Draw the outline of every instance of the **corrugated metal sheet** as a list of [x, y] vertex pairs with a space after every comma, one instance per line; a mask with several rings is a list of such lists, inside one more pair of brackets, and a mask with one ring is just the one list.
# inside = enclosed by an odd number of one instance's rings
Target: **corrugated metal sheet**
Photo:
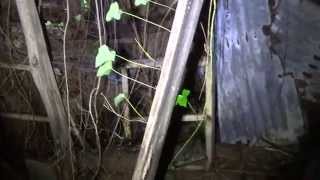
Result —
[[288, 74], [296, 80], [299, 93], [304, 100], [320, 103], [320, 24], [320, 0], [285, 0], [287, 1], [282, 0], [277, 9], [277, 14], [272, 26], [273, 33], [280, 41], [279, 43], [272, 45], [275, 52], [282, 60]]
[[[304, 21], [302, 12], [297, 13], [296, 11], [301, 11], [301, 5], [296, 5], [300, 0], [256, 0], [252, 1], [242, 0], [220, 0], [218, 4], [217, 18], [216, 37], [217, 73], [218, 107], [218, 113], [220, 137], [222, 142], [231, 143], [240, 142], [256, 142], [262, 137], [267, 137], [279, 143], [288, 143], [296, 141], [297, 137], [303, 133], [303, 119], [293, 73], [289, 70], [296, 68], [300, 71], [299, 62], [295, 63], [297, 59], [303, 60], [307, 54], [304, 48], [298, 46], [306, 46], [310, 47], [309, 44], [318, 43], [302, 38], [306, 35], [299, 34], [301, 38], [295, 40], [293, 30], [292, 24], [300, 25], [296, 20]], [[289, 66], [291, 63], [296, 65]], [[307, 24], [300, 24], [304, 26]]]

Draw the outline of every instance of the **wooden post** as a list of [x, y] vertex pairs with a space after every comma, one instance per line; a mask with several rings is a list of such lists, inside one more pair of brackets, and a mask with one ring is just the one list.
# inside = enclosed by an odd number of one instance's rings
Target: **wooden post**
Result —
[[[58, 89], [53, 71], [51, 65], [44, 37], [42, 28], [37, 10], [36, 5], [34, 0], [16, 0], [17, 7], [27, 46], [30, 66], [30, 71], [32, 75], [33, 79], [42, 99], [44, 105], [50, 122], [51, 129], [57, 148], [59, 148], [60, 152], [64, 153], [65, 159], [69, 159], [68, 156], [67, 150], [69, 146], [69, 133], [65, 109]], [[70, 174], [68, 167], [63, 167], [65, 172]], [[64, 179], [69, 178], [64, 175]]]
[[215, 77], [213, 72], [214, 66], [212, 53], [209, 57], [208, 63], [206, 67], [206, 75], [205, 79], [206, 83], [205, 110], [205, 132], [206, 148], [206, 152], [207, 160], [206, 169], [208, 170], [211, 168], [212, 164], [213, 156], [215, 152], [214, 153], [215, 137]]
[[146, 129], [134, 173], [133, 180], [153, 180], [156, 174], [160, 157], [165, 140], [173, 109], [175, 105], [176, 97], [182, 81], [185, 68], [191, 47], [199, 16], [203, 2], [203, 0], [179, 0], [178, 3], [172, 29], [171, 32], [167, 47], [160, 77], [151, 109]]
[[[132, 137], [132, 135], [130, 123], [129, 121], [122, 121], [123, 127], [124, 125], [125, 138], [127, 139], [131, 139]], [[128, 78], [122, 77], [122, 93], [125, 93], [127, 96], [129, 93], [129, 85]], [[129, 115], [130, 113], [128, 104], [127, 103], [123, 105], [124, 111], [123, 109], [124, 113], [123, 116], [129, 119]], [[125, 76], [128, 76], [127, 68], [125, 67], [121, 69], [121, 73]]]

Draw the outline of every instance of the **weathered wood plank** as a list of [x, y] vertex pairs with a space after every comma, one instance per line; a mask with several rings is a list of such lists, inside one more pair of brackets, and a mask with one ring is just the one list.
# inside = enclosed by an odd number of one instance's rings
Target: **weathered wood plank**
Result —
[[[192, 123], [205, 120], [205, 116], [201, 114], [185, 114], [187, 115], [183, 115], [181, 121], [187, 123]], [[136, 119], [132, 119], [130, 120], [139, 121], [143, 121], [143, 119], [139, 118], [134, 118]], [[148, 119], [150, 117], [144, 117], [144, 119]]]
[[154, 179], [157, 169], [163, 146], [166, 136], [168, 127], [170, 123], [171, 116], [175, 103], [177, 94], [180, 87], [191, 46], [198, 21], [199, 15], [203, 4], [203, 0], [180, 0], [178, 3], [172, 29], [171, 32], [167, 47], [161, 73], [160, 78], [152, 105], [146, 129], [134, 173], [133, 180], [150, 180]]
[[[22, 120], [25, 121], [34, 121], [46, 123], [49, 123], [50, 121], [48, 117], [35, 115], [30, 114], [26, 114], [8, 113], [0, 112], [0, 117], [12, 119]], [[205, 116], [201, 114], [187, 114], [182, 117], [181, 121], [184, 122], [188, 123], [189, 122], [196, 122], [205, 120]], [[139, 118], [135, 118], [133, 119], [127, 118], [133, 121], [143, 121], [143, 119]], [[148, 117], [144, 117], [144, 119], [148, 119]]]
[[17, 70], [31, 71], [31, 67], [29, 65], [17, 64], [9, 64], [0, 62], [0, 68], [12, 69]]
[[13, 119], [28, 121], [45, 122], [50, 122], [48, 118], [43, 116], [39, 116], [30, 114], [25, 114], [9, 113], [4, 113], [0, 112], [0, 117], [4, 118]]
[[[128, 73], [126, 68], [122, 68], [121, 71], [122, 75], [125, 75], [122, 77], [122, 93], [125, 93], [127, 96], [129, 93], [129, 82], [128, 78], [125, 78], [124, 76], [126, 76], [128, 77]], [[125, 138], [130, 139], [132, 138], [132, 135], [130, 123], [129, 121], [122, 121], [124, 127], [125, 137]], [[123, 116], [128, 119], [130, 114], [128, 103], [126, 103], [122, 106], [124, 107], [123, 111]]]
[[[42, 28], [36, 6], [34, 0], [16, 0], [16, 3], [20, 19], [25, 37], [31, 69], [31, 73], [36, 86], [39, 92], [46, 110], [50, 123], [51, 130], [55, 141], [56, 146], [59, 148], [60, 152], [68, 152], [67, 150], [69, 146], [69, 132], [67, 120], [65, 111], [64, 107], [50, 62]], [[67, 177], [70, 173], [67, 164], [63, 169], [65, 173], [63, 179], [71, 179]], [[68, 156], [69, 153], [65, 153], [64, 159], [69, 159]]]
[[27, 45], [30, 64], [31, 69], [31, 73], [34, 81], [38, 89], [46, 109], [49, 118], [51, 122], [51, 126], [52, 132], [54, 136], [57, 141], [56, 143], [64, 147], [68, 147], [68, 131], [67, 126], [66, 115], [64, 107], [56, 82], [53, 72], [48, 54], [46, 45], [41, 26], [40, 21], [34, 1], [32, 0], [24, 1], [26, 0], [16, 0], [17, 6]]
[[205, 116], [205, 131], [206, 151], [207, 161], [206, 168], [209, 169], [211, 168], [214, 153], [215, 137], [215, 94], [216, 96], [215, 89], [215, 77], [214, 68], [213, 68], [215, 63], [212, 61], [214, 61], [212, 53], [211, 54], [208, 59], [208, 63], [206, 66], [206, 72], [205, 79], [206, 83], [205, 104], [205, 112], [204, 110]]

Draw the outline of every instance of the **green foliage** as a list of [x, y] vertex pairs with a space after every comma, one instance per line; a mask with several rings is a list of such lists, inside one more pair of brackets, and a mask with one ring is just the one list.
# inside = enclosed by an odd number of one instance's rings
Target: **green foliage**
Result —
[[63, 28], [64, 27], [64, 23], [62, 22], [58, 23], [54, 23], [48, 20], [49, 21], [46, 21], [45, 25], [50, 28]]
[[110, 75], [110, 74], [112, 71], [112, 63], [114, 62], [110, 61], [107, 61], [107, 62], [103, 64], [103, 65], [99, 67], [97, 74], [98, 77], [101, 77], [106, 75]]
[[49, 27], [53, 25], [51, 21], [46, 21], [45, 25]]
[[126, 95], [123, 93], [121, 93], [114, 98], [114, 103], [117, 108], [121, 102], [126, 99]]
[[145, 5], [149, 2], [151, 1], [149, 0], [135, 0], [134, 5], [136, 6]]
[[89, 8], [88, 1], [86, 0], [80, 0], [80, 5], [82, 9], [87, 10]]
[[95, 66], [97, 68], [99, 67], [97, 74], [98, 77], [105, 76], [103, 75], [108, 75], [111, 73], [113, 65], [113, 61], [115, 61], [116, 53], [116, 52], [110, 49], [109, 48], [107, 45], [102, 45], [99, 49], [96, 57]]
[[109, 22], [114, 19], [116, 20], [120, 20], [121, 19], [122, 11], [119, 7], [119, 4], [116, 2], [112, 2], [114, 3], [111, 3], [110, 7], [106, 15], [106, 21]]
[[64, 23], [63, 22], [59, 22], [61, 23], [57, 24], [58, 27], [63, 28], [64, 27]]
[[96, 57], [95, 66], [96, 68], [100, 66], [106, 62], [109, 61], [115, 61], [116, 53], [116, 52], [110, 49], [109, 48], [107, 45], [103, 45], [99, 48], [98, 53]]
[[184, 89], [183, 88], [182, 94], [178, 95], [177, 99], [176, 100], [176, 105], [178, 105], [182, 107], [185, 107], [186, 108], [188, 104], [188, 97], [190, 94], [190, 90]]
[[73, 18], [78, 22], [80, 22], [82, 18], [82, 16], [83, 15], [79, 14]]

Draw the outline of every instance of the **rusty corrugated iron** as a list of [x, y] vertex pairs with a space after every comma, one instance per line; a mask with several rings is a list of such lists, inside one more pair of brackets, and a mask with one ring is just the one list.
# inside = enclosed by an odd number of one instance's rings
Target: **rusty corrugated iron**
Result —
[[[315, 76], [319, 76], [320, 58], [320, 6], [311, 1], [287, 0], [264, 0], [256, 1], [234, 0], [219, 0], [216, 33], [217, 79], [218, 113], [220, 137], [222, 142], [232, 143], [241, 142], [245, 143], [249, 142], [253, 143], [259, 141], [263, 136], [279, 143], [285, 144], [295, 142], [303, 132], [303, 117], [297, 89], [306, 93], [307, 97], [311, 98], [320, 91], [318, 81]], [[297, 80], [304, 85], [303, 89], [296, 84]]]

